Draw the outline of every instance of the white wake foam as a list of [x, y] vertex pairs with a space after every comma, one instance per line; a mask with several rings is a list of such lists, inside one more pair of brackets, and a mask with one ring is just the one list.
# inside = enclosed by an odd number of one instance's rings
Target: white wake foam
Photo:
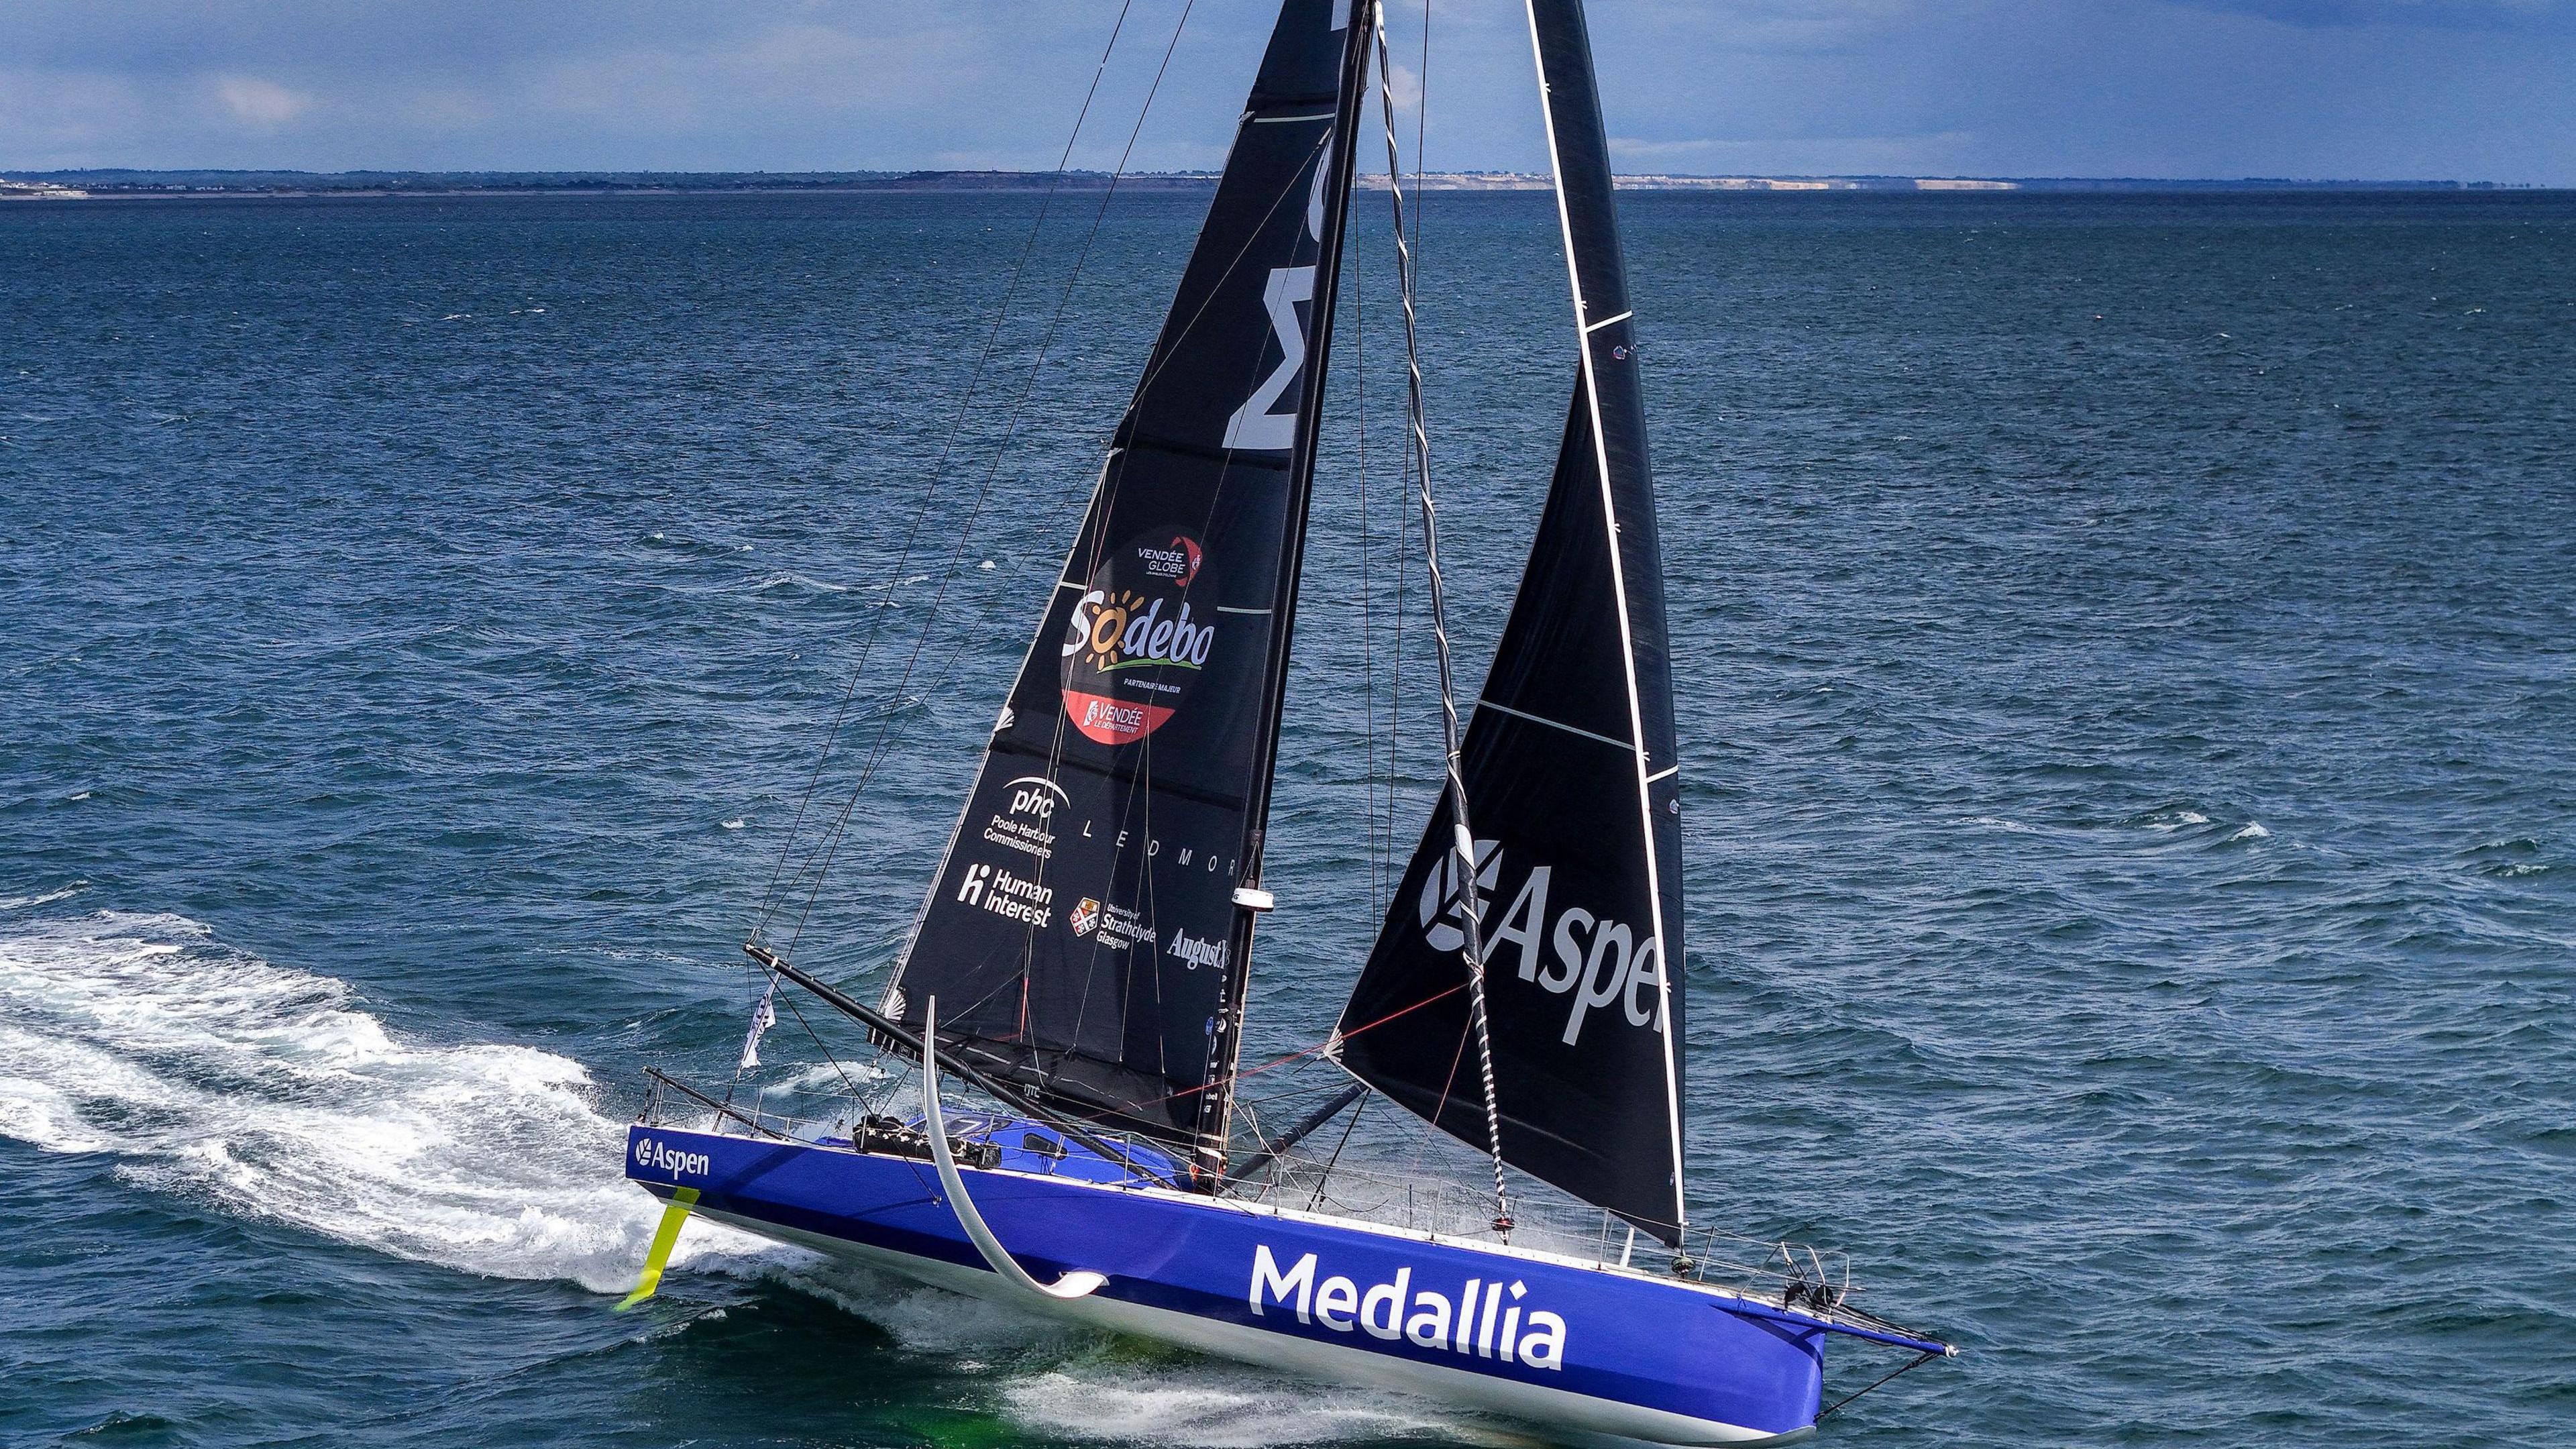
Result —
[[[345, 982], [272, 964], [214, 940], [205, 925], [174, 915], [101, 912], [75, 919], [30, 919], [14, 907], [61, 899], [51, 895], [0, 904], [0, 1134], [55, 1152], [108, 1154], [129, 1180], [378, 1251], [488, 1276], [570, 1280], [604, 1294], [630, 1287], [660, 1208], [621, 1177], [622, 1125], [594, 1110], [588, 1072], [572, 1059], [523, 1046], [409, 1041], [357, 1006]], [[1235, 1449], [1467, 1430], [1403, 1399], [1310, 1383], [1119, 1340], [800, 1252], [693, 1218], [673, 1258], [675, 1268], [774, 1279], [878, 1323], [905, 1348], [984, 1375], [1009, 1416], [1067, 1438], [1190, 1449]]]
[[[216, 943], [202, 925], [177, 916], [103, 912], [80, 919], [15, 923], [0, 930], [0, 1133], [52, 1151], [111, 1153], [131, 1180], [388, 1253], [491, 1276], [572, 1280], [601, 1292], [630, 1285], [659, 1208], [617, 1175], [623, 1128], [592, 1108], [589, 1074], [571, 1059], [519, 1045], [409, 1043], [353, 1003], [345, 983], [273, 965]], [[773, 1254], [762, 1242], [711, 1224], [693, 1223], [674, 1261]]]

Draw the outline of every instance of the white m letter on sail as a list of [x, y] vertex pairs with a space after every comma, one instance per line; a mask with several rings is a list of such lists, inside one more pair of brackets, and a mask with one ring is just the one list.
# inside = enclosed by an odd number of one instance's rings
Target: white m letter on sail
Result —
[[[1309, 265], [1274, 268], [1269, 274], [1263, 298], [1283, 355], [1278, 365], [1229, 419], [1221, 444], [1228, 449], [1287, 451], [1294, 447], [1298, 417], [1293, 405], [1282, 414], [1270, 411], [1301, 374], [1307, 351], [1305, 335], [1297, 316], [1296, 305], [1313, 299], [1317, 267]], [[1306, 236], [1321, 240], [1330, 165], [1315, 165], [1303, 223]], [[1330, 143], [1330, 129], [1317, 143], [1317, 156], [1325, 155]]]
[[1230, 417], [1223, 438], [1223, 447], [1286, 451], [1293, 446], [1298, 414], [1293, 410], [1278, 414], [1269, 411], [1301, 373], [1306, 353], [1305, 337], [1296, 312], [1296, 304], [1312, 300], [1316, 268], [1310, 265], [1275, 269], [1269, 274], [1264, 300], [1284, 357], [1245, 403]]

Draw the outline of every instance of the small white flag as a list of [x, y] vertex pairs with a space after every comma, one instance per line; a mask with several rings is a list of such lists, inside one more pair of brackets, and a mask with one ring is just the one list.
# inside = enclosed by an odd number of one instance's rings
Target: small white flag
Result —
[[774, 979], [756, 1007], [744, 1045], [738, 1070], [747, 1072], [759, 1066], [758, 1046], [765, 1031], [775, 1023], [774, 1003], [775, 985]]

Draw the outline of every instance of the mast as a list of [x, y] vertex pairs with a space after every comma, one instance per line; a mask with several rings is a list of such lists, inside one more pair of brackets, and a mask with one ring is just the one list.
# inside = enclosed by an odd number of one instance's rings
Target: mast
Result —
[[[1555, 472], [1517, 595], [1467, 733], [1460, 770], [1472, 808], [1474, 873], [1456, 867], [1461, 820], [1444, 792], [1335, 1033], [1341, 1062], [1357, 1077], [1447, 1132], [1675, 1244], [1682, 1234], [1680, 1038], [1684, 1001], [1671, 980], [1681, 958], [1677, 764], [1659, 541], [1606, 141], [1579, 0], [1527, 0], [1576, 313], [1577, 377]], [[1482, 1096], [1466, 1088], [1468, 1053], [1480, 1050], [1471, 989], [1481, 974], [1497, 1089]], [[1462, 957], [1479, 894], [1501, 910], [1474, 922], [1486, 956], [1479, 974]]]
[[1242, 888], [1235, 891], [1231, 965], [1211, 1043], [1210, 1086], [1203, 1094], [1192, 1155], [1210, 1192], [1224, 1182], [1255, 930], [1273, 900], [1261, 887], [1267, 823], [1285, 704], [1286, 678], [1301, 579], [1313, 474], [1337, 303], [1340, 266], [1354, 173], [1359, 110], [1365, 93], [1367, 44], [1378, 0], [1351, 0], [1339, 23], [1343, 39], [1339, 88], [1327, 162], [1317, 173], [1317, 197], [1309, 208], [1320, 251], [1314, 270], [1308, 360], [1300, 388], [1297, 441], [1291, 453], [1290, 510], [1296, 524], [1277, 591], [1269, 686], [1256, 745], [1257, 764], [1244, 821]]

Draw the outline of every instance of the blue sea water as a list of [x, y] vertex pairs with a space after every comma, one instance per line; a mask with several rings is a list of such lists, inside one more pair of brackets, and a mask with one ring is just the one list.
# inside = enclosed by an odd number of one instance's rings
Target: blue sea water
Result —
[[[1074, 1334], [694, 1228], [652, 1309], [612, 1316], [652, 1222], [617, 1161], [645, 1063], [722, 1076], [739, 1044], [750, 987], [737, 952], [872, 623], [859, 717], [902, 727], [803, 932], [804, 961], [873, 983], [909, 918], [1204, 201], [1123, 198], [1082, 257], [1091, 200], [1057, 203], [971, 404], [960, 406], [1037, 207], [1035, 197], [534, 198], [22, 204], [0, 211], [0, 1434], [7, 1444], [1151, 1444], [1191, 1448], [1492, 1438], [1426, 1406]], [[2118, 197], [1626, 196], [1663, 503], [1684, 746], [1692, 1203], [1704, 1221], [1850, 1251], [1868, 1304], [1965, 1346], [1830, 1421], [1827, 1440], [1871, 1445], [2540, 1445], [2576, 1443], [2576, 201], [2560, 194]], [[1298, 1048], [1326, 1029], [1373, 923], [1374, 845], [1418, 831], [1433, 750], [1414, 618], [1393, 821], [1369, 785], [1391, 664], [1399, 387], [1384, 223], [1360, 223], [1278, 801], [1252, 1053]], [[1570, 383], [1561, 272], [1544, 197], [1437, 195], [1426, 205], [1425, 337], [1454, 620], [1471, 677], [1507, 603]], [[768, 1047], [788, 1075], [818, 1058], [786, 1029]], [[936, 486], [922, 546], [900, 555], [925, 480]]]

